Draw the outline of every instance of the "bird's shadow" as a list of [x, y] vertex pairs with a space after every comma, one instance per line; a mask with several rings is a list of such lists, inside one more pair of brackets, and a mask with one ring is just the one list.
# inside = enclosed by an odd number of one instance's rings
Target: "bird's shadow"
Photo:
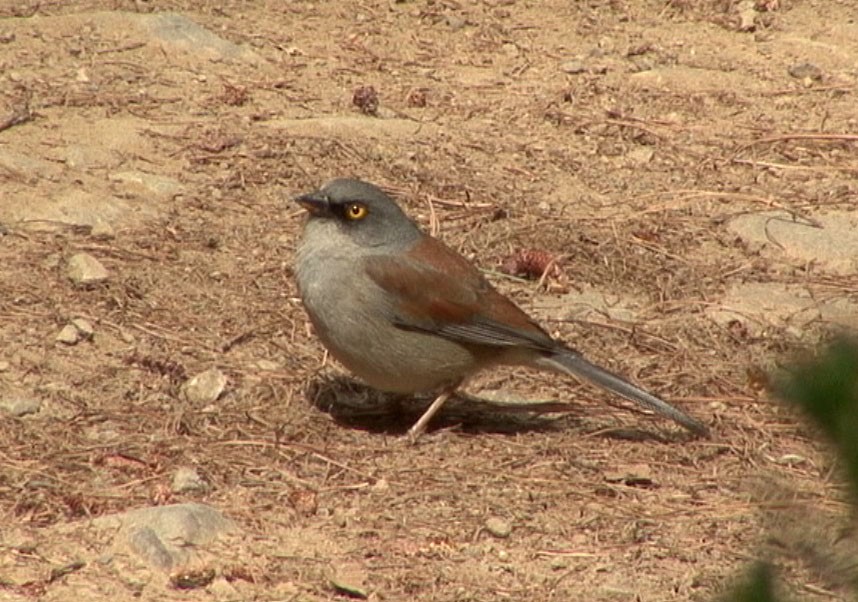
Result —
[[[568, 430], [578, 430], [584, 433], [595, 433], [602, 437], [636, 441], [651, 440], [666, 442], [686, 439], [686, 433], [659, 434], [653, 431], [634, 428], [598, 428], [587, 415], [586, 409], [576, 404], [561, 402], [499, 402], [457, 392], [443, 407], [430, 423], [429, 431], [454, 427], [461, 431], [474, 434], [483, 433], [508, 434]], [[434, 395], [405, 395], [380, 392], [345, 376], [324, 376], [311, 381], [306, 390], [307, 397], [318, 409], [329, 414], [338, 424], [379, 434], [404, 435], [434, 400]]]

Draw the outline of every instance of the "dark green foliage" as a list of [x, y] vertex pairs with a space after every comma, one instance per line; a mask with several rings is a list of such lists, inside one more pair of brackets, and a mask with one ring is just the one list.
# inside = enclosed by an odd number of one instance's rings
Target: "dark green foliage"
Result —
[[735, 588], [729, 595], [724, 598], [724, 602], [776, 602], [777, 599], [774, 594], [774, 584], [772, 567], [768, 563], [762, 562], [755, 563], [742, 583]]
[[[845, 469], [854, 504], [858, 504], [858, 340], [844, 337], [834, 341], [817, 357], [797, 364], [778, 382], [777, 392], [780, 397], [797, 406], [818, 426], [834, 445], [837, 454]], [[772, 566], [763, 561], [755, 563], [744, 581], [723, 599], [727, 602], [774, 602], [781, 599], [775, 596]]]
[[800, 364], [780, 382], [778, 391], [781, 397], [797, 405], [819, 426], [834, 445], [839, 457], [843, 462], [854, 498], [858, 501], [858, 340], [842, 338], [836, 341], [818, 358]]

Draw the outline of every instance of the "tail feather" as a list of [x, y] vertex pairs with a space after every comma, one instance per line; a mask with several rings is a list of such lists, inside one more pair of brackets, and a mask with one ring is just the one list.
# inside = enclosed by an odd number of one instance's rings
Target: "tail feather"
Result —
[[634, 385], [617, 375], [590, 362], [580, 355], [571, 351], [564, 350], [539, 358], [535, 363], [540, 367], [572, 375], [589, 381], [625, 398], [638, 403], [674, 421], [694, 433], [703, 436], [708, 436], [709, 430], [703, 423], [693, 418], [662, 400]]

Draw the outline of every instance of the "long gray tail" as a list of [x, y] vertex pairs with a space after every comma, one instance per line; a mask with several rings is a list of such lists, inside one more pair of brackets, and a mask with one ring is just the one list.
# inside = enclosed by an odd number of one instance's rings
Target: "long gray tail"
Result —
[[563, 350], [541, 358], [535, 362], [538, 366], [585, 379], [625, 398], [638, 403], [674, 421], [694, 433], [703, 436], [708, 436], [709, 430], [703, 423], [693, 418], [662, 400], [634, 385], [615, 374], [590, 362], [580, 355], [570, 350]]

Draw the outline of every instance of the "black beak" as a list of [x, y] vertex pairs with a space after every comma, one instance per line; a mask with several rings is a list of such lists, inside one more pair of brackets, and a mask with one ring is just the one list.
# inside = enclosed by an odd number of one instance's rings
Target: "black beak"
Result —
[[317, 191], [310, 193], [301, 195], [293, 199], [313, 216], [321, 216], [330, 215], [330, 201], [326, 194]]

